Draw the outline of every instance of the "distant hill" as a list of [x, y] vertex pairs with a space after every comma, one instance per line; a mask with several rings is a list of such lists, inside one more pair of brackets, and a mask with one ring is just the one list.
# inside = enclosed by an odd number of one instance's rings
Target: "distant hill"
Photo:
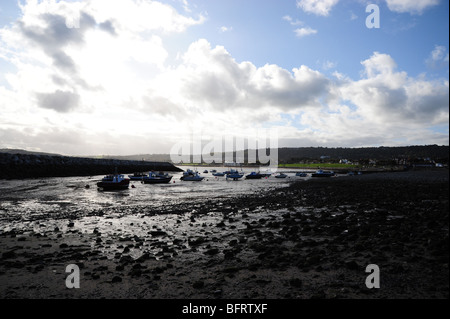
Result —
[[[405, 159], [409, 160], [418, 159], [423, 159], [427, 158], [441, 162], [448, 163], [449, 155], [449, 146], [427, 145], [423, 146], [386, 147], [346, 148], [311, 147], [289, 148], [278, 148], [278, 159], [279, 163], [297, 163], [302, 161], [317, 160], [323, 159], [324, 161], [346, 159], [352, 161], [368, 160], [387, 161], [395, 159]], [[244, 157], [247, 158], [248, 151], [244, 151]], [[227, 157], [231, 157], [231, 153], [226, 153]], [[269, 149], [265, 152], [270, 155]], [[233, 157], [236, 157], [234, 152]]]
[[307, 159], [317, 159], [323, 156], [335, 159], [344, 159], [355, 160], [364, 159], [387, 160], [395, 158], [421, 158], [444, 159], [449, 159], [449, 146], [426, 145], [424, 146], [385, 147], [349, 148], [338, 148], [316, 147], [290, 148], [283, 148], [279, 149], [279, 159], [285, 161], [291, 161], [304, 158]]
[[[310, 147], [288, 148], [278, 148], [278, 158], [280, 163], [293, 163], [305, 160], [315, 160], [320, 158], [337, 160], [342, 159], [347, 159], [353, 161], [365, 159], [382, 160], [390, 160], [400, 158], [410, 159], [419, 158], [428, 158], [442, 162], [448, 163], [449, 155], [449, 146], [428, 145], [418, 146], [384, 147], [386, 146], [374, 147], [348, 148]], [[135, 161], [166, 162], [172, 162], [169, 154], [138, 154], [134, 155], [103, 155], [83, 156], [84, 158]], [[40, 155], [57, 156], [63, 155], [38, 152], [33, 152], [15, 149], [0, 149], [0, 153]], [[222, 157], [224, 163], [225, 154], [223, 152]], [[244, 152], [246, 159], [248, 151]]]
[[87, 156], [90, 158], [113, 159], [121, 160], [140, 161], [146, 161], [167, 162], [171, 162], [170, 154], [138, 154], [136, 155], [110, 155], [92, 156]]

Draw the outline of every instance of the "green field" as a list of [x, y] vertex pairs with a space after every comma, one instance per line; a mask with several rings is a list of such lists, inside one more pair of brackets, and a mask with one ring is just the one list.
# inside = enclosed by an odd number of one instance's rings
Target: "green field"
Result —
[[319, 168], [317, 167], [332, 169], [330, 168], [336, 169], [340, 168], [342, 169], [355, 168], [359, 168], [362, 166], [352, 164], [348, 164], [330, 163], [324, 163], [308, 164], [304, 164], [297, 163], [293, 164], [281, 164], [277, 166], [280, 168]]

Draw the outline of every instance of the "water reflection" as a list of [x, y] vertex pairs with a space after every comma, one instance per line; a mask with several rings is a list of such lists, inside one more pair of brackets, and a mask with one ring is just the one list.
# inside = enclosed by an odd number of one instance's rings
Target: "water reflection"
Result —
[[[208, 167], [209, 173], [199, 173], [206, 178], [200, 182], [180, 181], [181, 173], [170, 173], [174, 176], [169, 184], [143, 184], [139, 181], [130, 181], [130, 189], [118, 191], [99, 191], [95, 184], [104, 176], [51, 178], [3, 181], [0, 187], [0, 220], [11, 219], [22, 219], [22, 220], [51, 217], [55, 218], [62, 217], [72, 214], [88, 214], [94, 211], [106, 208], [159, 208], [188, 201], [218, 200], [221, 198], [250, 193], [260, 190], [287, 186], [290, 181], [308, 179], [298, 177], [293, 173], [288, 173], [288, 179], [278, 179], [273, 176], [259, 180], [240, 180], [236, 181], [228, 180], [224, 177], [216, 177], [212, 175], [211, 170], [223, 171], [227, 168], [219, 167]], [[252, 169], [246, 169], [244, 173], [249, 174]], [[185, 170], [193, 167], [181, 167]]]

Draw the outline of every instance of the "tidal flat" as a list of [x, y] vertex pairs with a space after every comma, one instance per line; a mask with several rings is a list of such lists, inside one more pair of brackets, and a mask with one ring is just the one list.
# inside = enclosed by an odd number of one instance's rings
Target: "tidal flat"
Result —
[[[39, 186], [22, 187], [22, 191], [35, 194], [24, 206], [16, 192], [2, 193], [0, 217], [0, 298], [54, 298], [183, 299], [392, 299], [449, 299], [449, 206], [448, 169], [436, 171], [414, 171], [289, 181], [245, 192], [211, 195], [193, 191], [191, 196], [163, 201], [155, 187], [154, 196], [145, 203], [138, 195], [130, 205], [130, 194], [114, 193], [100, 203], [92, 198], [99, 195], [97, 190], [84, 188], [82, 183], [66, 183], [64, 192], [77, 192], [85, 206], [80, 208], [75, 199], [65, 200], [63, 196], [51, 196], [51, 192], [39, 193]], [[66, 288], [66, 265], [75, 264], [80, 268], [80, 288], [70, 289]], [[368, 264], [377, 264], [380, 270], [380, 288], [369, 289], [365, 283], [367, 277], [366, 268]], [[56, 182], [53, 186], [57, 195], [60, 191]]]

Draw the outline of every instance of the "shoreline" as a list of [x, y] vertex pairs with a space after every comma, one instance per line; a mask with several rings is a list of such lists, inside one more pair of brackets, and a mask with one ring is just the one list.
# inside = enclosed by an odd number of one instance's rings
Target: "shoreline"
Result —
[[[369, 174], [293, 183], [285, 188], [227, 199], [167, 207], [165, 214], [155, 214], [151, 211], [138, 211], [126, 216], [105, 211], [99, 216], [85, 216], [78, 219], [44, 220], [27, 224], [21, 229], [0, 232], [0, 297], [5, 298], [63, 298], [232, 299], [410, 299], [441, 299], [449, 297], [448, 270], [448, 170]], [[65, 266], [73, 263], [79, 265], [81, 270], [80, 289], [66, 289], [65, 284]], [[367, 274], [364, 268], [369, 264], [378, 264], [381, 275], [381, 289], [368, 289], [364, 284]]]

